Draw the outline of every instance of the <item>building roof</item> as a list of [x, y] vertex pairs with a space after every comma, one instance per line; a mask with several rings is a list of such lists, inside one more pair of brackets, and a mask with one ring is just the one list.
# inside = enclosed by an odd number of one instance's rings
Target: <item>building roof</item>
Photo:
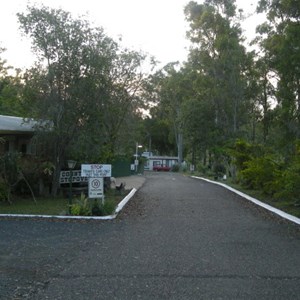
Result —
[[149, 156], [148, 159], [151, 160], [178, 160], [178, 157], [166, 156]]
[[0, 134], [9, 134], [32, 133], [35, 131], [34, 126], [37, 122], [31, 119], [26, 119], [19, 117], [10, 116], [6, 116], [0, 115]]

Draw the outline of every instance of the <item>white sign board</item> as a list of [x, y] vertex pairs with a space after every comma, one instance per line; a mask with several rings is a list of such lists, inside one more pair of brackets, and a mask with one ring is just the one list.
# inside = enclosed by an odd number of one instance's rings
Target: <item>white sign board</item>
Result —
[[88, 178], [86, 177], [82, 177], [81, 175], [81, 171], [79, 170], [75, 170], [69, 171], [69, 170], [67, 171], [61, 171], [60, 174], [60, 178], [59, 180], [60, 184], [69, 183], [70, 181], [70, 172], [72, 172], [72, 183], [87, 182], [88, 180]]
[[88, 188], [89, 194], [89, 198], [102, 198], [104, 197], [103, 178], [89, 178], [89, 190]]
[[94, 177], [98, 177], [96, 178], [103, 177], [111, 177], [111, 165], [107, 164], [82, 164], [81, 167], [81, 176], [86, 177], [90, 177], [88, 178]]

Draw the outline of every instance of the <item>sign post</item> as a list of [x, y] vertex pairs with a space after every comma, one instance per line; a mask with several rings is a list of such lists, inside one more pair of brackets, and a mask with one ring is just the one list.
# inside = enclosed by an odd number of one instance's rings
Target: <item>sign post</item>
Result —
[[102, 198], [102, 201], [104, 201], [104, 177], [111, 177], [111, 165], [105, 164], [85, 164], [81, 165], [81, 176], [83, 177], [87, 177], [89, 178], [88, 182], [89, 182], [88, 188], [89, 192], [89, 198]]
[[89, 183], [88, 188], [89, 194], [89, 198], [104, 198], [104, 189], [103, 178], [89, 178]]

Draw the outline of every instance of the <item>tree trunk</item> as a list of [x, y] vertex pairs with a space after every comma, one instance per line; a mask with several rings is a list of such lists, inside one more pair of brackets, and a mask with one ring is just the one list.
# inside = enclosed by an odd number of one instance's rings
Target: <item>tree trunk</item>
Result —
[[55, 163], [55, 168], [53, 173], [52, 182], [51, 191], [51, 195], [52, 197], [56, 197], [57, 196], [60, 185], [59, 183], [60, 173], [62, 166], [62, 155], [57, 155]]
[[52, 197], [56, 197], [58, 193], [59, 187], [59, 180], [61, 168], [56, 168], [53, 173], [52, 184], [51, 191], [51, 195]]
[[177, 145], [178, 151], [178, 158], [179, 166], [181, 166], [181, 164], [183, 161], [183, 135], [182, 133], [178, 133], [178, 141]]

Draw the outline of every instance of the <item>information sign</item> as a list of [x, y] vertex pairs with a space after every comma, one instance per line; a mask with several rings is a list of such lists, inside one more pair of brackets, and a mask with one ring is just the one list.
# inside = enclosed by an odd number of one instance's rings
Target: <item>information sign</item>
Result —
[[[81, 170], [72, 170], [72, 183], [87, 182], [88, 182], [88, 178], [86, 177], [81, 177]], [[67, 170], [69, 171], [62, 171], [60, 172], [60, 176], [59, 183], [62, 184], [66, 183], [70, 183], [70, 173], [71, 171]]]
[[91, 178], [91, 177], [95, 178], [106, 177], [111, 177], [111, 165], [109, 164], [82, 164], [81, 167], [81, 176]]

